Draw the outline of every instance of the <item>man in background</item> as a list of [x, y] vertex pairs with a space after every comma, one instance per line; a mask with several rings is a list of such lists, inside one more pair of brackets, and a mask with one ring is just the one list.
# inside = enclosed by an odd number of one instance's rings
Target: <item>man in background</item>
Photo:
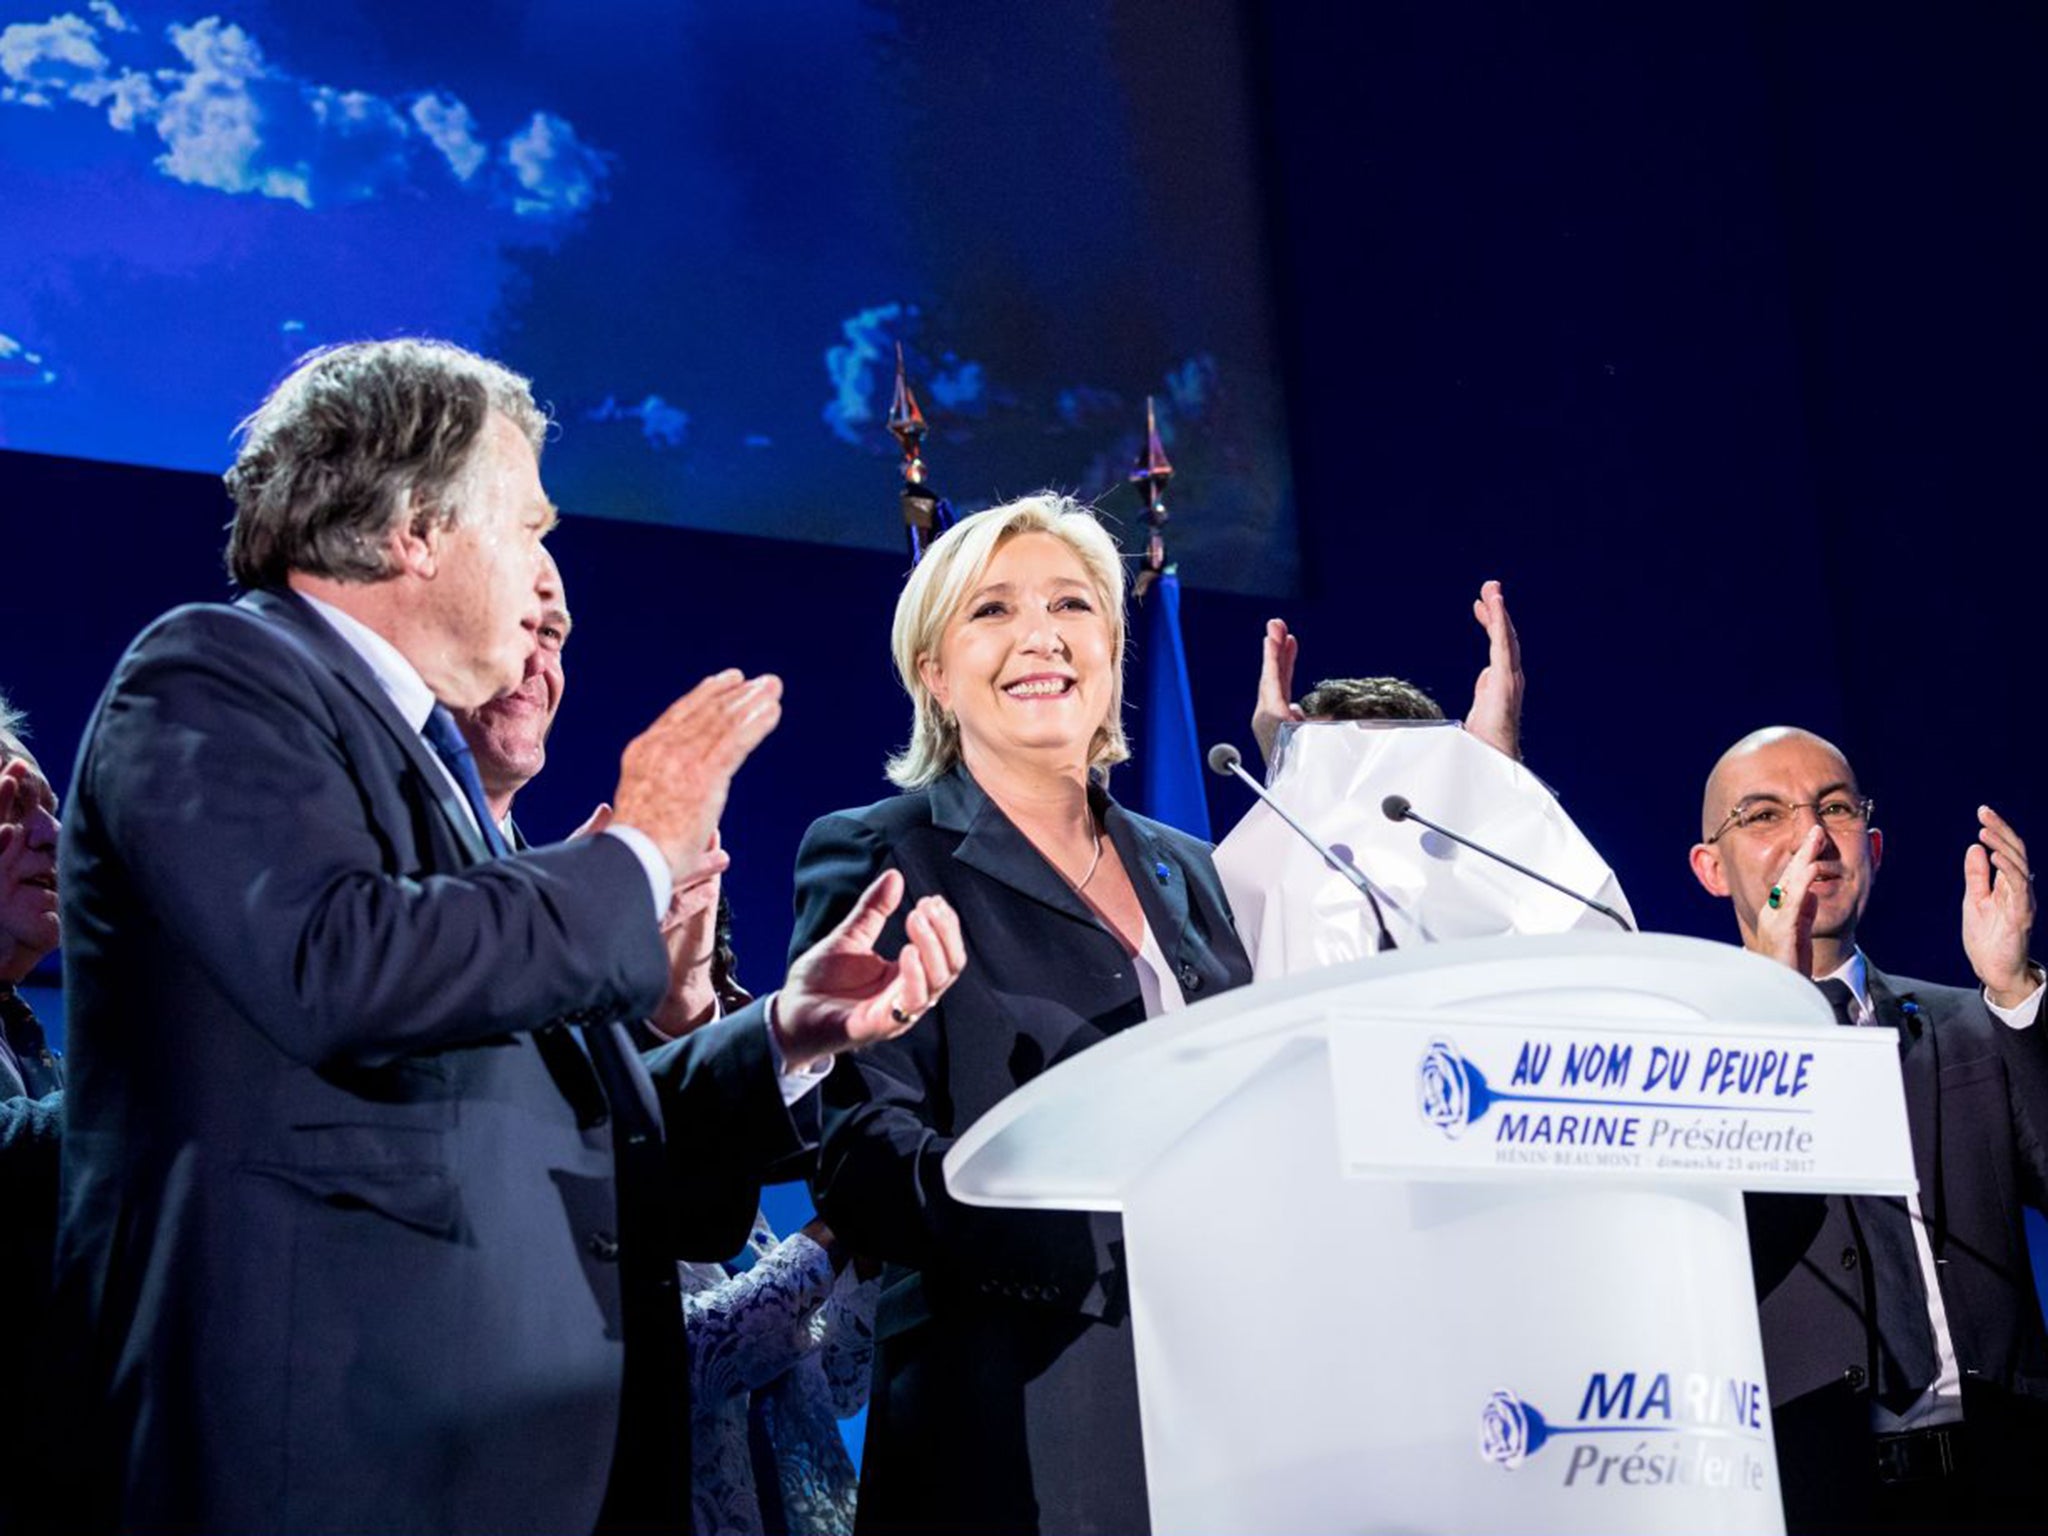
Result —
[[56, 1230], [63, 1075], [40, 1024], [18, 987], [58, 945], [60, 934], [56, 881], [58, 806], [50, 784], [24, 743], [22, 717], [0, 697], [0, 1337], [10, 1365], [7, 1388], [0, 1395], [0, 1532], [25, 1527], [32, 1508], [49, 1490], [47, 1465], [40, 1456], [49, 1408], [50, 1275]]
[[1857, 927], [1871, 897], [1885, 842], [1849, 762], [1832, 744], [1805, 730], [1776, 726], [1747, 735], [1723, 754], [1708, 779], [1691, 867], [1704, 889], [1729, 902], [1744, 946], [1815, 980], [1842, 1023], [1897, 1033], [1920, 1193], [1908, 1197], [1752, 1195], [1747, 1200], [1780, 1473], [1791, 1532], [2039, 1528], [2048, 1504], [2040, 1450], [2048, 1443], [2048, 1353], [2023, 1226], [2022, 1203], [2048, 1210], [2048, 1053], [2039, 1018], [2043, 974], [2027, 952], [2035, 909], [2025, 843], [1990, 807], [1978, 808], [1979, 835], [1967, 853], [1961, 930], [1978, 988], [1947, 987], [1881, 973], [1856, 946]]
[[[1402, 679], [1385, 676], [1326, 679], [1297, 703], [1293, 698], [1293, 680], [1300, 644], [1283, 620], [1273, 619], [1266, 626], [1260, 682], [1251, 725], [1264, 761], [1274, 769], [1281, 728], [1290, 723], [1337, 720], [1444, 720], [1443, 709], [1425, 691]], [[1514, 762], [1521, 762], [1520, 725], [1525, 686], [1518, 635], [1508, 613], [1500, 581], [1487, 580], [1473, 604], [1473, 616], [1488, 636], [1488, 662], [1476, 680], [1472, 704], [1463, 723], [1466, 731]]]

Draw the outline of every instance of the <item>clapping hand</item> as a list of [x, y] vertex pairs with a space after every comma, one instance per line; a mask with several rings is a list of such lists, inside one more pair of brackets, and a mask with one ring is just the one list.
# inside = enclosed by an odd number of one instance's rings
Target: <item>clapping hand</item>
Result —
[[882, 930], [902, 899], [904, 887], [900, 871], [884, 870], [863, 893], [845, 920], [795, 961], [775, 1002], [774, 1021], [787, 1072], [801, 1070], [832, 1054], [869, 1045], [903, 1034], [946, 991], [968, 963], [958, 917], [941, 896], [921, 898], [905, 921], [906, 942], [893, 961], [875, 952]]
[[780, 716], [781, 682], [771, 675], [747, 679], [735, 669], [708, 678], [674, 704], [624, 749], [612, 820], [647, 834], [675, 870], [682, 870], [707, 848], [719, 823], [733, 776], [752, 750], [776, 727]]
[[1516, 762], [1521, 760], [1520, 725], [1524, 692], [1524, 679], [1518, 635], [1509, 616], [1500, 581], [1487, 580], [1473, 606], [1474, 617], [1488, 635], [1489, 661], [1476, 680], [1473, 700], [1464, 723], [1467, 732]]
[[1299, 645], [1284, 621], [1276, 618], [1268, 621], [1265, 634], [1262, 669], [1251, 727], [1263, 759], [1270, 765], [1274, 754], [1280, 728], [1284, 723], [1301, 721], [1304, 717], [1299, 707], [1292, 702], [1293, 676]]
[[712, 973], [723, 872], [730, 866], [730, 856], [722, 848], [720, 837], [715, 831], [710, 846], [687, 869], [676, 871], [676, 882], [660, 930], [669, 960], [669, 989], [649, 1022], [665, 1037], [675, 1038], [708, 1021], [715, 1014], [718, 1000]]
[[1966, 851], [1962, 928], [1964, 947], [1975, 972], [1993, 1003], [2009, 1008], [2025, 1000], [2040, 984], [2040, 975], [2027, 956], [2036, 907], [2025, 844], [2009, 824], [1987, 805], [1978, 807], [1979, 837]]

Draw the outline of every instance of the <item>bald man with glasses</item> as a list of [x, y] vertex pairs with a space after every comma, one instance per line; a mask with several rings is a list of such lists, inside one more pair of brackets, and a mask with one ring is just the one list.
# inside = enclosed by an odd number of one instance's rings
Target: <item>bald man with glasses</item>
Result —
[[1835, 746], [1804, 730], [1777, 726], [1748, 735], [1723, 754], [1708, 780], [1691, 867], [1705, 890], [1731, 903], [1744, 946], [1814, 979], [1844, 1024], [1897, 1033], [1920, 1193], [1913, 1197], [1749, 1196], [1748, 1221], [1789, 1532], [2038, 1528], [2048, 1523], [2048, 1349], [2026, 1241], [2022, 1206], [2048, 1212], [2048, 1043], [2039, 1022], [2044, 974], [2027, 953], [2035, 907], [2024, 841], [1988, 806], [1965, 862], [1962, 937], [1980, 987], [1966, 990], [1884, 975], [1856, 947], [1856, 929], [1870, 898], [1885, 844], [1851, 766]]

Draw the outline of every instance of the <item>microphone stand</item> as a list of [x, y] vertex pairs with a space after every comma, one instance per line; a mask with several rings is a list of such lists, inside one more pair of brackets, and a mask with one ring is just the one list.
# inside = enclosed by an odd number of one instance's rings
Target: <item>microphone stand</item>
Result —
[[1416, 813], [1405, 796], [1389, 795], [1381, 803], [1382, 812], [1392, 822], [1413, 821], [1459, 845], [1507, 867], [1608, 917], [1627, 932], [1636, 932], [1634, 926], [1616, 910], [1506, 856], [1473, 841]]
[[1347, 860], [1342, 859], [1289, 813], [1268, 791], [1244, 770], [1240, 752], [1227, 744], [1219, 744], [1210, 750], [1207, 760], [1212, 771], [1224, 776], [1234, 775], [1241, 780], [1294, 831], [1318, 852], [1328, 867], [1345, 879], [1364, 895], [1377, 930], [1376, 952], [1395, 951], [1397, 945], [1387, 925], [1375, 892], [1362, 873]]

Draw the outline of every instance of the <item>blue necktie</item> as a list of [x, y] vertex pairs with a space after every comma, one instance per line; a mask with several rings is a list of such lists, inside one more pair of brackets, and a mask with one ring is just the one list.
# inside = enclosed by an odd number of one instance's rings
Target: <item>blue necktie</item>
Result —
[[[688, 1472], [679, 1475], [675, 1448], [688, 1443], [688, 1415], [673, 1385], [689, 1376], [674, 1262], [664, 1238], [666, 1168], [661, 1125], [644, 1107], [624, 1051], [601, 1015], [573, 1032], [558, 1020], [535, 1030], [534, 1038], [587, 1130], [614, 1116], [613, 1151], [617, 1173], [617, 1252], [622, 1271], [622, 1316], [629, 1341], [612, 1474], [598, 1522], [600, 1529], [669, 1529], [688, 1517]], [[510, 855], [510, 846], [489, 811], [474, 756], [449, 710], [436, 704], [421, 733], [459, 785], [494, 858]], [[580, 1037], [589, 1056], [585, 1060], [571, 1043]]]
[[424, 738], [453, 776], [473, 814], [490, 853], [495, 857], [507, 856], [511, 850], [501, 830], [491, 815], [473, 754], [449, 710], [436, 703], [422, 731]]

